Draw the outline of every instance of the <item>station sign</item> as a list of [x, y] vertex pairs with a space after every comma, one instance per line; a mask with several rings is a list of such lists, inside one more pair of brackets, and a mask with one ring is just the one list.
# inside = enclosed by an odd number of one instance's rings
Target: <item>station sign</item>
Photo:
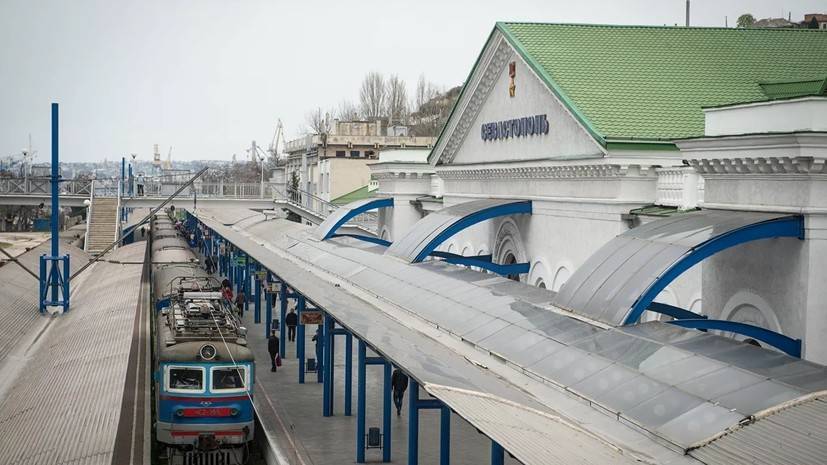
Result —
[[267, 271], [257, 271], [255, 272], [256, 278], [261, 281], [267, 280], [266, 279], [267, 275]]
[[300, 322], [304, 325], [319, 325], [323, 323], [323, 313], [320, 311], [312, 311], [306, 310], [301, 312]]
[[235, 264], [238, 266], [246, 266], [247, 262], [247, 257], [245, 256], [237, 256], [239, 257], [235, 257]]
[[524, 137], [549, 134], [549, 124], [546, 113], [541, 115], [528, 116], [495, 122], [483, 123], [481, 126], [481, 137], [483, 141], [496, 140], [502, 140], [517, 137]]

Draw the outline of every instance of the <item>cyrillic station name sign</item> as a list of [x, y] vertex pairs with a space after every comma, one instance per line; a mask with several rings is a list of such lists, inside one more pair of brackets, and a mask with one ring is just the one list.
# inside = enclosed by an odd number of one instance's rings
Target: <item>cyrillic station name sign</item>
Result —
[[481, 124], [481, 136], [484, 141], [493, 140], [506, 139], [514, 137], [520, 137], [549, 134], [549, 125], [546, 114], [538, 115], [518, 118], [496, 122], [487, 123]]

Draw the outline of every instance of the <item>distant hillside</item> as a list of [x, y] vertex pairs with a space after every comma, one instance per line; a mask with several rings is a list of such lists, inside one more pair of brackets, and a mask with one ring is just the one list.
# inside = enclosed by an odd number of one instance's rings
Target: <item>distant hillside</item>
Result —
[[434, 137], [438, 136], [446, 122], [460, 93], [462, 86], [456, 86], [443, 93], [439, 94], [422, 104], [416, 112], [411, 113], [409, 120], [409, 129], [412, 136], [429, 136]]

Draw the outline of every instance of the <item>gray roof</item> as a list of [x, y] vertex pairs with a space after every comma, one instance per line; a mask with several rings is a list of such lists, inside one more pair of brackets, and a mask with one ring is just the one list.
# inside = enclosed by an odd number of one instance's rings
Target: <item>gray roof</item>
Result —
[[[581, 421], [592, 435], [625, 451], [645, 446], [656, 461], [677, 460], [675, 452], [664, 452], [658, 444], [667, 444], [684, 451], [698, 446], [765, 410], [827, 388], [827, 368], [722, 337], [657, 322], [616, 329], [551, 305], [554, 293], [435, 261], [410, 265], [380, 254], [383, 249], [344, 237], [322, 242], [310, 239], [308, 232], [281, 221], [263, 221], [263, 217], [256, 223], [246, 220], [244, 227], [218, 228], [220, 233], [288, 282], [423, 383], [427, 391], [432, 384], [485, 394], [547, 413]], [[474, 370], [477, 364], [440, 344], [416, 342], [432, 327], [515, 369], [509, 373]], [[619, 422], [609, 427], [545, 391], [550, 386]], [[503, 431], [481, 419], [476, 424], [470, 414], [465, 417], [492, 438]], [[629, 426], [645, 438], [610, 441], [624, 435]], [[377, 302], [367, 303], [351, 296], [381, 296]], [[209, 218], [209, 212], [198, 212], [211, 227], [220, 226]], [[606, 462], [598, 457], [597, 448], [588, 455], [596, 463]], [[397, 322], [413, 315], [415, 320], [402, 326]], [[573, 441], [573, 437], [563, 436], [556, 443]], [[527, 375], [535, 381], [527, 382], [521, 376]], [[525, 458], [534, 451], [524, 451]]]
[[[3, 303], [0, 313], [0, 363], [9, 354], [11, 350], [26, 333], [40, 316], [38, 302], [38, 280], [21, 269], [19, 265], [9, 261], [0, 268], [0, 299]], [[48, 241], [16, 257], [24, 266], [35, 273], [38, 273], [40, 255], [49, 253], [51, 244]], [[83, 250], [71, 245], [61, 243], [61, 254], [70, 254], [70, 269], [72, 273], [76, 271], [88, 261], [89, 257]]]
[[770, 412], [754, 421], [733, 429], [705, 446], [691, 451], [691, 455], [707, 463], [724, 463], [732, 465], [823, 465], [827, 459], [827, 402], [824, 395], [796, 405]]
[[479, 199], [451, 206], [429, 214], [414, 224], [406, 234], [391, 244], [386, 251], [388, 255], [398, 257], [410, 263], [414, 262], [416, 258], [427, 246], [432, 241], [445, 233], [452, 226], [467, 217], [481, 212], [490, 209], [518, 202], [528, 202], [523, 200], [499, 199]]
[[704, 210], [660, 219], [632, 229], [614, 238], [589, 257], [562, 287], [554, 301], [555, 305], [570, 310], [611, 325], [621, 325], [640, 296], [677, 261], [712, 238], [724, 235], [740, 228], [765, 221], [790, 216], [782, 214]]
[[[100, 262], [94, 265], [77, 279], [78, 286], [73, 292], [70, 312], [51, 320], [39, 341], [29, 349], [25, 366], [14, 379], [10, 388], [0, 403], [0, 463], [11, 465], [111, 464], [121, 411], [141, 278], [142, 266]], [[143, 258], [145, 241], [115, 250], [110, 259], [141, 263]]]

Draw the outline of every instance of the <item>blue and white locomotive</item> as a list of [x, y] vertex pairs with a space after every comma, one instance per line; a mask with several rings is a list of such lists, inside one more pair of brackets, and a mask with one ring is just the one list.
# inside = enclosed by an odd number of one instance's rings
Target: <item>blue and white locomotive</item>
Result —
[[255, 369], [253, 353], [246, 345], [246, 331], [221, 294], [220, 283], [199, 267], [195, 255], [165, 215], [153, 220], [153, 239], [152, 252], [154, 293], [157, 311], [154, 327], [156, 343], [155, 377], [156, 417], [156, 439], [166, 447], [167, 462], [178, 464], [201, 463], [245, 464], [248, 457], [247, 444], [254, 439], [254, 417], [252, 398]]

